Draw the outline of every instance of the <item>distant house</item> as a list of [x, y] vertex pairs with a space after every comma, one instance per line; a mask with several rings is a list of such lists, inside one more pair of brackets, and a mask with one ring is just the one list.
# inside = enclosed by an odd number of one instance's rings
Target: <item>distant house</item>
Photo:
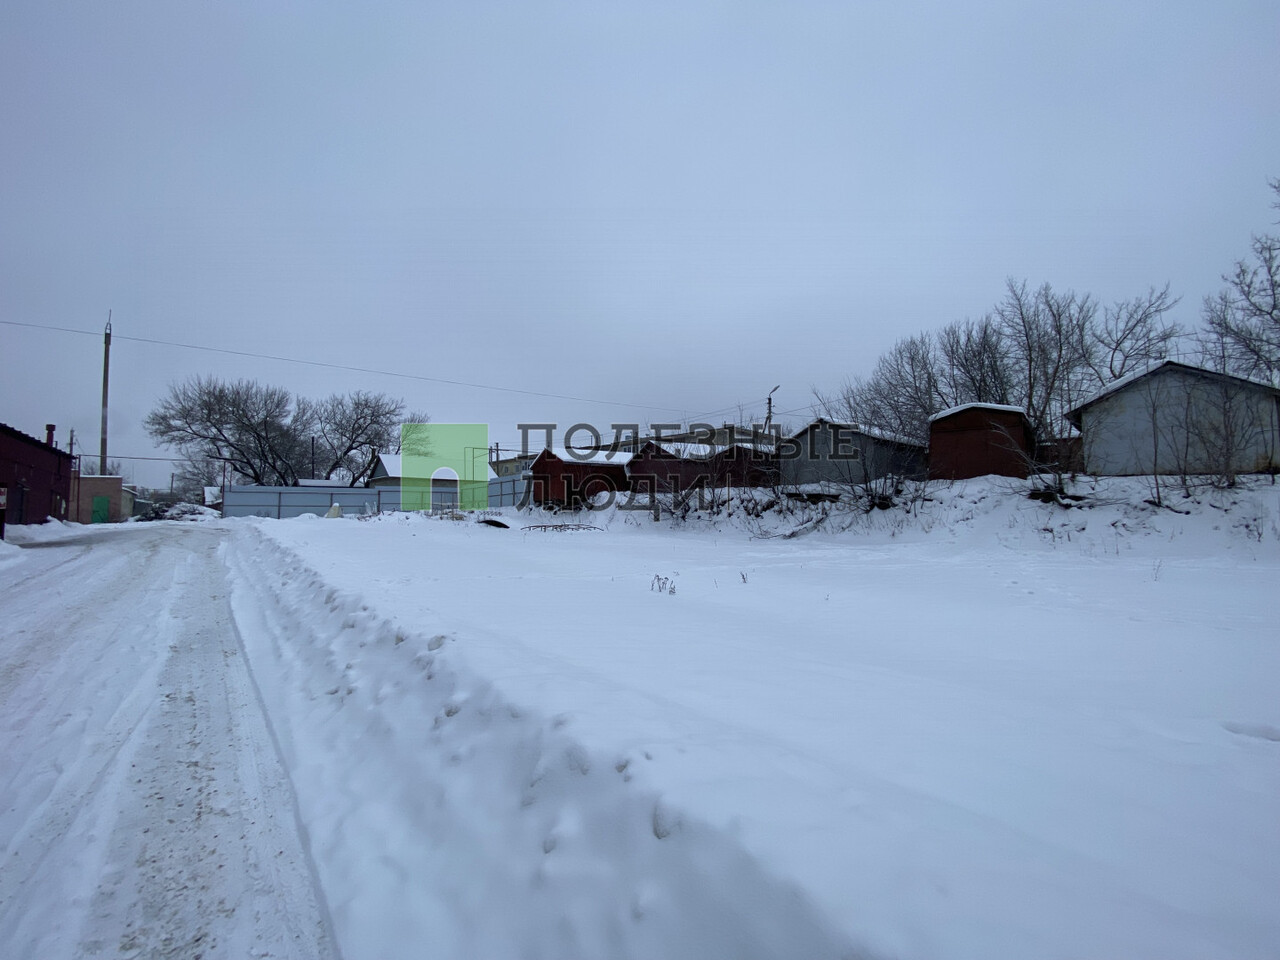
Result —
[[516, 455], [508, 457], [496, 457], [490, 460], [490, 467], [497, 478], [519, 477], [525, 472], [536, 457], [536, 453]]
[[432, 478], [430, 488], [430, 501], [426, 501], [426, 490], [419, 484], [415, 484], [406, 496], [403, 490], [403, 457], [399, 454], [380, 454], [368, 483], [371, 488], [391, 487], [401, 490], [401, 508], [405, 510], [429, 510], [436, 512], [454, 510], [458, 504], [458, 479], [455, 471], [449, 470], [450, 476], [437, 476]]
[[1024, 478], [1028, 476], [1036, 447], [1033, 429], [1023, 409], [1015, 406], [980, 403], [969, 403], [941, 411], [930, 418], [929, 479], [955, 480], [992, 474]]
[[1114, 382], [1068, 412], [1065, 417], [1081, 431], [1084, 469], [1099, 475], [1183, 475], [1275, 472], [1280, 469], [1280, 390], [1274, 386], [1167, 359]]
[[379, 454], [374, 469], [367, 483], [368, 487], [395, 486], [400, 486], [402, 475], [402, 456], [397, 454]]
[[[522, 470], [498, 472], [496, 463], [491, 463], [487, 469], [488, 484], [487, 499], [489, 507], [516, 506], [524, 501], [526, 485]], [[370, 488], [393, 488], [399, 493], [402, 486], [403, 460], [402, 455], [382, 454], [378, 459], [368, 484]], [[438, 476], [432, 480], [430, 509], [436, 512], [455, 509], [459, 502], [457, 477]], [[426, 509], [425, 495], [419, 491], [415, 496], [412, 491], [402, 504], [398, 498], [394, 509]], [[526, 468], [531, 458], [512, 458], [512, 462], [517, 462]]]
[[7, 504], [5, 518], [8, 524], [42, 523], [49, 518], [68, 520], [74, 459], [71, 454], [57, 449], [53, 444], [53, 427], [48, 427], [45, 442], [0, 423], [0, 487], [4, 490]]
[[783, 442], [779, 467], [782, 481], [790, 485], [862, 485], [890, 475], [908, 478], [924, 476], [926, 456], [924, 445], [912, 441], [892, 437], [870, 428], [830, 420], [819, 417]]

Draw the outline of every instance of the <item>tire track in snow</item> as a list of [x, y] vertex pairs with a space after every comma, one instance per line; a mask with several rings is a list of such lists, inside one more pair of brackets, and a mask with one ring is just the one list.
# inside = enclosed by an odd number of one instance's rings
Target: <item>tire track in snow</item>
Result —
[[[325, 914], [298, 831], [291, 789], [262, 716], [229, 613], [224, 570], [215, 551], [224, 534], [216, 529], [163, 525], [99, 540], [69, 563], [59, 560], [28, 581], [23, 595], [0, 602], [0, 616], [16, 627], [0, 641], [0, 662], [22, 662], [10, 677], [14, 697], [3, 700], [3, 728], [11, 740], [10, 783], [34, 783], [34, 789], [8, 791], [0, 822], [4, 858], [0, 872], [0, 956], [245, 957], [334, 958]], [[50, 599], [66, 604], [60, 616], [50, 616]]]

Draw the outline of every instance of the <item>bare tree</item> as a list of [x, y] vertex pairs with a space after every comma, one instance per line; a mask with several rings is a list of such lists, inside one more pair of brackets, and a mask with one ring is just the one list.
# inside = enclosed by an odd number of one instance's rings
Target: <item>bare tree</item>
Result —
[[[1222, 277], [1228, 287], [1215, 296], [1206, 298], [1204, 306], [1205, 325], [1227, 346], [1227, 358], [1233, 372], [1246, 376], [1262, 377], [1280, 385], [1280, 235], [1264, 234], [1252, 238], [1252, 260], [1238, 260], [1231, 272]], [[1272, 179], [1268, 184], [1277, 197], [1272, 206], [1280, 210], [1280, 179]]]
[[1006, 404], [1010, 402], [1010, 368], [1008, 347], [993, 316], [987, 315], [978, 321], [966, 320], [946, 325], [938, 336], [940, 391], [947, 407], [973, 402]]
[[1039, 440], [1062, 436], [1066, 431], [1064, 413], [1097, 384], [1089, 363], [1097, 305], [1091, 296], [1056, 292], [1046, 283], [1032, 293], [1028, 293], [1025, 282], [1007, 281], [1005, 298], [996, 306], [996, 315], [1007, 343], [1013, 374], [1012, 402], [1024, 408]]
[[1167, 358], [1173, 346], [1184, 333], [1179, 326], [1164, 319], [1166, 313], [1178, 304], [1180, 298], [1171, 296], [1168, 283], [1161, 290], [1151, 287], [1145, 295], [1122, 301], [1105, 308], [1102, 322], [1094, 325], [1090, 331], [1093, 349], [1087, 358], [1099, 385], [1104, 385], [1122, 377], [1143, 365]]
[[840, 419], [874, 427], [886, 433], [921, 442], [927, 442], [929, 417], [947, 404], [940, 382], [938, 352], [932, 335], [926, 332], [899, 341], [878, 360], [870, 376], [848, 380], [837, 393], [830, 395], [816, 394], [818, 405]]
[[185, 498], [193, 498], [198, 494], [202, 499], [204, 487], [218, 487], [222, 485], [226, 468], [222, 461], [214, 459], [201, 457], [182, 461], [175, 472], [173, 485], [175, 493]]
[[212, 377], [197, 377], [172, 387], [145, 420], [146, 430], [159, 443], [177, 450], [189, 461], [212, 460], [227, 464], [236, 476], [258, 484], [291, 486], [312, 473], [312, 437], [322, 444], [316, 455], [325, 457], [325, 477], [339, 476], [353, 485], [370, 473], [380, 444], [390, 449], [403, 407], [402, 402], [377, 394], [358, 393], [345, 398], [335, 396], [319, 403], [293, 397], [287, 390], [246, 380], [225, 382]]
[[429, 423], [430, 419], [429, 415], [421, 411], [414, 411], [409, 414], [395, 435], [391, 449], [393, 453], [413, 457], [427, 457], [431, 455], [431, 449]]
[[316, 437], [323, 443], [322, 479], [342, 481], [353, 487], [372, 476], [380, 452], [390, 451], [399, 444], [403, 401], [381, 394], [358, 391], [345, 396], [335, 394], [315, 406]]
[[117, 459], [108, 460], [105, 472], [98, 472], [98, 458], [82, 457], [80, 471], [81, 475], [86, 476], [100, 475], [105, 476], [125, 476], [123, 463]]

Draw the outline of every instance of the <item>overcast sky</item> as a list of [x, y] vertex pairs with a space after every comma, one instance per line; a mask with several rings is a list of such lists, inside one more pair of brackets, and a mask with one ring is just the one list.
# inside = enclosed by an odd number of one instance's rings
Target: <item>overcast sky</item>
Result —
[[[1260, 2], [992, 3], [532, 3], [65, 3], [11, 0], [0, 7], [0, 321], [0, 420], [41, 438], [47, 421], [98, 451], [102, 326], [112, 310], [111, 455], [157, 456], [140, 423], [170, 383], [197, 374], [253, 378], [315, 397], [362, 388], [392, 393], [439, 422], [489, 422], [491, 441], [518, 442], [517, 422], [715, 421], [761, 412], [770, 387], [791, 422], [802, 421], [814, 387], [828, 390], [869, 368], [897, 338], [990, 310], [1010, 277], [1093, 294], [1106, 303], [1170, 282], [1188, 326], [1255, 233], [1276, 229], [1267, 178], [1280, 176], [1280, 3]], [[416, 380], [128, 341], [124, 337], [164, 340], [432, 378]], [[133, 462], [136, 481], [167, 486], [170, 466]], [[93, 331], [94, 337], [14, 326], [12, 322]]]

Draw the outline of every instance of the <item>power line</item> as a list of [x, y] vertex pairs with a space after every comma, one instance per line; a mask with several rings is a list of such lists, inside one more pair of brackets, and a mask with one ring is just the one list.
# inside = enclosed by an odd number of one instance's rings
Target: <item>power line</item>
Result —
[[[109, 457], [110, 460], [148, 461], [167, 462], [183, 462], [189, 458], [180, 455], [172, 457], [136, 456], [129, 456], [119, 455], [112, 453]], [[74, 454], [74, 456], [82, 457], [92, 459], [94, 455], [86, 453], [81, 454]]]
[[[497, 391], [537, 397], [611, 406], [631, 407], [651, 411], [657, 410], [674, 413], [684, 413], [681, 408], [668, 408], [652, 405], [555, 394], [517, 388], [375, 369], [322, 361], [272, 355], [150, 338], [130, 336], [112, 332], [113, 339], [259, 359], [290, 363], [456, 386]], [[42, 330], [55, 331], [98, 338], [101, 333], [73, 328], [0, 319], [0, 324]], [[703, 415], [708, 416], [736, 408], [735, 404]]]

